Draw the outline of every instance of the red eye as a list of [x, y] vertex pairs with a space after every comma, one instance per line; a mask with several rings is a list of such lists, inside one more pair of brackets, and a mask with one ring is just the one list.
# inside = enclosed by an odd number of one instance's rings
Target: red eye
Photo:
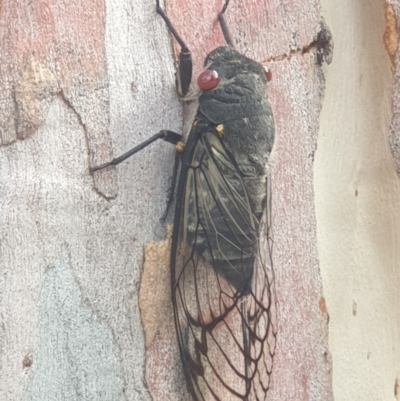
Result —
[[197, 83], [200, 89], [204, 90], [208, 90], [212, 89], [216, 87], [220, 81], [220, 79], [217, 72], [213, 70], [204, 70], [199, 76], [197, 80]]
[[268, 82], [271, 81], [272, 77], [272, 73], [270, 69], [266, 67], [264, 67], [265, 75]]

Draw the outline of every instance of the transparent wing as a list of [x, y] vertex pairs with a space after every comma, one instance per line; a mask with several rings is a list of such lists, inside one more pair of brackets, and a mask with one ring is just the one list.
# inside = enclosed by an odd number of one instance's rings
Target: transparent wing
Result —
[[261, 223], [254, 218], [240, 173], [234, 161], [226, 151], [216, 133], [210, 132], [202, 135], [195, 146], [190, 166], [187, 171], [180, 222], [176, 242], [173, 246], [173, 297], [176, 326], [181, 354], [190, 391], [195, 400], [247, 401], [265, 400], [270, 381], [276, 334], [276, 314], [273, 273], [271, 259], [271, 242], [269, 234], [269, 211], [264, 214]]

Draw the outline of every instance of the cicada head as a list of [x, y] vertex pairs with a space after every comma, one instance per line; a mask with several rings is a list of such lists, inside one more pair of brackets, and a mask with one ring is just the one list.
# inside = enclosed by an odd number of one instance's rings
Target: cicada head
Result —
[[244, 56], [229, 46], [224, 46], [214, 50], [209, 54], [205, 60], [205, 69], [199, 76], [197, 82], [201, 92], [199, 99], [200, 109], [212, 122], [219, 123], [230, 119], [245, 118], [262, 113], [265, 108], [265, 104], [267, 92], [267, 81], [266, 71], [261, 64]]
[[198, 79], [199, 88], [203, 90], [208, 90], [208, 88], [203, 88], [201, 77], [211, 73], [218, 76], [219, 80], [214, 82], [217, 84], [212, 89], [231, 87], [237, 87], [250, 94], [265, 91], [267, 79], [264, 67], [259, 63], [244, 56], [229, 46], [224, 46], [214, 50], [206, 57], [204, 65], [205, 69]]

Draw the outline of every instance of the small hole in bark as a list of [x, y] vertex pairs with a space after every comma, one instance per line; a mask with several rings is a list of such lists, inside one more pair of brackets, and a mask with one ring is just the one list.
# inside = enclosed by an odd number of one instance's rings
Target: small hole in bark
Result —
[[23, 360], [23, 369], [28, 368], [32, 366], [33, 362], [31, 355], [27, 354], [26, 354]]

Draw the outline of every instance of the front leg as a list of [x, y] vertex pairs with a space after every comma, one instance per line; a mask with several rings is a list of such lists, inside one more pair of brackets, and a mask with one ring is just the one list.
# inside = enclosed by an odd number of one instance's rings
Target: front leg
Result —
[[170, 20], [160, 6], [160, 0], [156, 0], [156, 10], [158, 14], [162, 17], [171, 33], [180, 45], [181, 49], [178, 60], [178, 64], [176, 76], [176, 85], [179, 96], [184, 97], [188, 93], [191, 81], [192, 75], [192, 62], [191, 53], [187, 46], [175, 29]]

